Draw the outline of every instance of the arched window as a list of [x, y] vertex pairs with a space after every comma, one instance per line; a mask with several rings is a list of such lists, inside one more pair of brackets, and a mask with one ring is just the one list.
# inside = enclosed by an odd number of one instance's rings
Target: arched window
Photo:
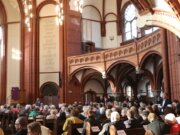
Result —
[[130, 3], [128, 4], [124, 7], [123, 14], [123, 41], [125, 41], [133, 39], [137, 37], [137, 27], [136, 23], [137, 19], [137, 11], [134, 5]]
[[147, 96], [151, 98], [155, 96], [153, 96], [152, 88], [150, 83], [149, 81], [146, 85], [147, 92]]
[[129, 96], [129, 97], [133, 96], [133, 94], [132, 87], [128, 85], [128, 86], [125, 87], [125, 95]]

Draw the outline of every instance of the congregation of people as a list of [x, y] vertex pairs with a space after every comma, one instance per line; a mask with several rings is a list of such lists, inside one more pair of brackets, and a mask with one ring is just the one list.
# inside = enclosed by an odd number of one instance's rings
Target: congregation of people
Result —
[[[14, 122], [15, 131], [12, 135], [44, 135], [42, 130], [42, 126], [45, 127], [44, 121], [37, 121], [33, 118], [41, 118], [44, 120], [55, 120], [56, 127], [55, 132], [49, 132], [50, 134], [61, 135], [70, 135], [68, 134], [76, 135], [80, 134], [85, 135], [91, 135], [93, 131], [100, 135], [111, 135], [111, 132], [115, 132], [115, 134], [118, 134], [118, 131], [141, 128], [145, 130], [144, 134], [158, 135], [173, 134], [180, 134], [180, 104], [178, 100], [171, 101], [168, 97], [166, 93], [164, 93], [161, 101], [157, 105], [151, 102], [147, 102], [142, 100], [138, 100], [133, 97], [130, 97], [123, 101], [119, 102], [118, 101], [97, 103], [92, 103], [84, 105], [81, 103], [74, 102], [74, 104], [70, 104], [62, 103], [57, 106], [53, 105], [45, 105], [38, 100], [34, 105], [27, 104], [24, 106], [19, 104], [15, 105], [1, 105], [0, 109], [1, 119], [1, 129], [4, 130], [4, 134], [6, 135], [6, 133], [3, 121], [3, 114], [8, 114], [10, 113], [17, 114], [16, 120]], [[73, 133], [69, 133], [69, 124], [81, 124], [81, 131], [73, 131]], [[88, 127], [95, 127], [94, 130], [87, 130]], [[136, 135], [136, 133], [133, 134]]]

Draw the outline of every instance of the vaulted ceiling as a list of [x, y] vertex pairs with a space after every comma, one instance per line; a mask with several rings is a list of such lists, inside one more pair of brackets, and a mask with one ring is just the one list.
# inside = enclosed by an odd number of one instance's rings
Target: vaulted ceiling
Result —
[[[153, 12], [153, 8], [155, 7], [154, 2], [155, 4], [155, 0], [131, 0], [131, 2], [135, 5], [138, 10], [140, 15], [142, 15], [148, 12], [154, 13]], [[180, 0], [165, 0], [170, 6], [178, 18], [180, 19]]]

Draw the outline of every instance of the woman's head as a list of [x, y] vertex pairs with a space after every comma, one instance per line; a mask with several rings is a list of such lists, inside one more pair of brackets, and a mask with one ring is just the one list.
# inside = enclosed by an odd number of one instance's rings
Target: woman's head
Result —
[[148, 118], [149, 122], [153, 122], [154, 120], [158, 119], [157, 115], [154, 113], [149, 113]]
[[41, 124], [38, 122], [34, 122], [30, 123], [27, 127], [28, 131], [28, 135], [41, 135]]

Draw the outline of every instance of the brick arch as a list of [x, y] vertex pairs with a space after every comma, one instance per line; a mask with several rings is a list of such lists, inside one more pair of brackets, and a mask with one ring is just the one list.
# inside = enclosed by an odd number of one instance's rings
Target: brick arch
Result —
[[108, 67], [106, 71], [107, 71], [108, 74], [116, 65], [121, 64], [128, 64], [134, 67], [136, 66], [136, 63], [134, 63], [130, 61], [124, 60], [119, 60], [121, 61], [117, 61], [113, 63]]
[[147, 58], [151, 55], [154, 54], [158, 55], [158, 56], [162, 57], [160, 53], [161, 52], [155, 51], [150, 51], [146, 53], [141, 57], [142, 58], [138, 61], [140, 61], [139, 64], [139, 65], [141, 68]]
[[50, 82], [45, 82], [45, 83], [41, 85], [40, 90], [40, 95], [41, 97], [48, 96], [58, 96], [58, 92], [59, 88], [57, 84], [54, 82], [52, 82], [48, 81]]
[[56, 5], [58, 3], [55, 1], [45, 0], [47, 1], [44, 1], [38, 5], [37, 10], [36, 8], [37, 17], [39, 17], [39, 14], [41, 10], [45, 5], [50, 4]]
[[69, 76], [69, 81], [72, 77], [73, 76], [78, 72], [85, 69], [91, 69], [101, 73], [103, 71], [97, 67], [87, 66], [83, 66], [85, 67], [79, 68], [77, 69], [72, 72]]
[[117, 84], [123, 80], [126, 75], [132, 72], [134, 71], [132, 70], [136, 71], [135, 70], [131, 68], [132, 69], [128, 68], [130, 69], [125, 69], [121, 70], [121, 75], [118, 76], [116, 80], [116, 82]]
[[[121, 64], [125, 64], [129, 65], [128, 69], [127, 67], [123, 67], [125, 68], [120, 72], [118, 73], [118, 70], [116, 74], [121, 74], [120, 75], [115, 77], [114, 80], [114, 84], [113, 84], [116, 89], [116, 91], [118, 91], [117, 87], [118, 89], [120, 84], [117, 83], [122, 81], [119, 81], [123, 79], [121, 78], [124, 78], [126, 74], [130, 73], [131, 71], [132, 73], [133, 67], [135, 70], [134, 66], [135, 68], [135, 64], [131, 62], [127, 61], [117, 61], [119, 62], [115, 62], [115, 63], [111, 65], [112, 66], [108, 68], [107, 73], [107, 74], [111, 74], [110, 73], [114, 67]], [[112, 79], [108, 80], [111, 81], [112, 81]], [[130, 68], [131, 65], [132, 68]]]
[[[171, 21], [165, 22], [167, 23], [161, 22], [158, 20], [148, 20], [149, 23], [152, 23], [153, 26], [157, 26], [161, 27], [170, 31], [179, 37], [180, 37], [180, 31], [175, 27], [171, 24]], [[171, 20], [171, 18], [168, 19]]]
[[45, 83], [41, 85], [40, 90], [40, 96], [43, 101], [44, 104], [53, 104], [57, 106], [59, 102], [59, 86], [54, 82], [52, 82], [48, 81], [50, 82], [45, 82]]

